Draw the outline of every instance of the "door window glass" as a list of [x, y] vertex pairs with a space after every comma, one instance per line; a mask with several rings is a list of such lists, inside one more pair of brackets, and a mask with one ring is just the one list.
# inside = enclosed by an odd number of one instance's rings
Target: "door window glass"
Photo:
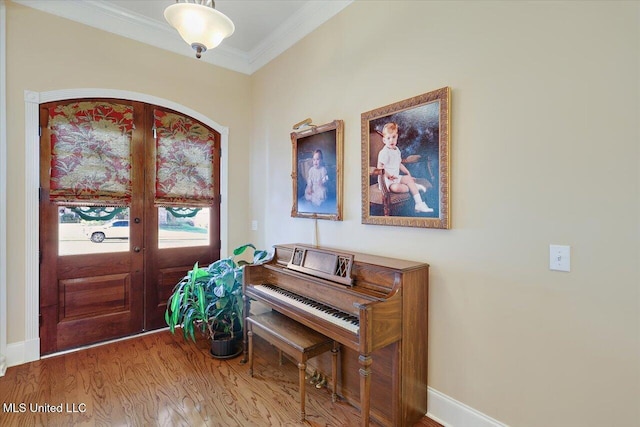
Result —
[[116, 252], [124, 252], [129, 250], [129, 208], [81, 207], [58, 206], [58, 247], [59, 255], [71, 255]]
[[158, 207], [158, 245], [159, 249], [199, 246], [208, 246], [210, 241], [210, 208], [173, 208]]

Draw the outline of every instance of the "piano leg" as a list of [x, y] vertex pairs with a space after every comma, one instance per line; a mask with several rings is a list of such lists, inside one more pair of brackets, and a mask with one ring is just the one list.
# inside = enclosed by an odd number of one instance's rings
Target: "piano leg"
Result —
[[369, 427], [370, 400], [371, 376], [371, 370], [370, 366], [372, 363], [372, 359], [370, 355], [361, 354], [359, 357], [359, 363], [363, 366], [359, 369], [360, 377], [360, 382], [361, 426], [364, 427]]
[[244, 303], [243, 326], [243, 356], [239, 363], [242, 365], [247, 363], [248, 353], [248, 333], [249, 325], [246, 319], [250, 312], [251, 305], [251, 301], [248, 297], [243, 294], [242, 298]]
[[248, 370], [250, 377], [253, 377], [253, 333], [251, 329], [247, 332], [248, 338], [248, 354], [249, 368]]
[[335, 341], [333, 342], [332, 355], [332, 403], [337, 401], [337, 364], [339, 348], [339, 343]]

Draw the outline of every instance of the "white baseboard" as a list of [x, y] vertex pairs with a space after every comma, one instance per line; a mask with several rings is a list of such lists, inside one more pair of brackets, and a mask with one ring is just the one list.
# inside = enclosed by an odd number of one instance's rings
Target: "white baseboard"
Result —
[[40, 358], [40, 341], [38, 337], [37, 339], [8, 344], [6, 351], [6, 366], [10, 367], [37, 360]]
[[427, 403], [428, 411], [427, 416], [445, 427], [508, 427], [507, 425], [496, 420], [444, 394], [428, 386]]
[[6, 359], [4, 355], [0, 354], [0, 377], [4, 376], [7, 366]]

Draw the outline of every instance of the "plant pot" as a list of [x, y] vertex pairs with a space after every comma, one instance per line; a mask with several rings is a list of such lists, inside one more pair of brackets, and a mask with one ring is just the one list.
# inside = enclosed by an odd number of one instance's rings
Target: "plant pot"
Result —
[[211, 347], [210, 354], [215, 358], [224, 359], [237, 357], [241, 353], [243, 349], [242, 342], [242, 335], [240, 334], [232, 338], [229, 336], [221, 337], [211, 340]]

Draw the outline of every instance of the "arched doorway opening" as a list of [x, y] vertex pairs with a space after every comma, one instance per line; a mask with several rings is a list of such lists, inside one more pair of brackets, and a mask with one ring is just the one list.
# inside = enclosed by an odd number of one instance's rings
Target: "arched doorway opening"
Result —
[[227, 238], [227, 177], [228, 129], [196, 111], [182, 105], [157, 97], [133, 92], [104, 89], [72, 89], [68, 90], [45, 92], [25, 92], [26, 128], [26, 160], [25, 165], [26, 175], [26, 189], [25, 230], [26, 242], [25, 295], [26, 299], [25, 312], [25, 340], [24, 347], [25, 362], [40, 359], [39, 310], [39, 170], [39, 109], [41, 104], [68, 99], [93, 98], [113, 98], [143, 102], [167, 108], [194, 118], [220, 133], [221, 160], [220, 165], [220, 256], [226, 256]]

